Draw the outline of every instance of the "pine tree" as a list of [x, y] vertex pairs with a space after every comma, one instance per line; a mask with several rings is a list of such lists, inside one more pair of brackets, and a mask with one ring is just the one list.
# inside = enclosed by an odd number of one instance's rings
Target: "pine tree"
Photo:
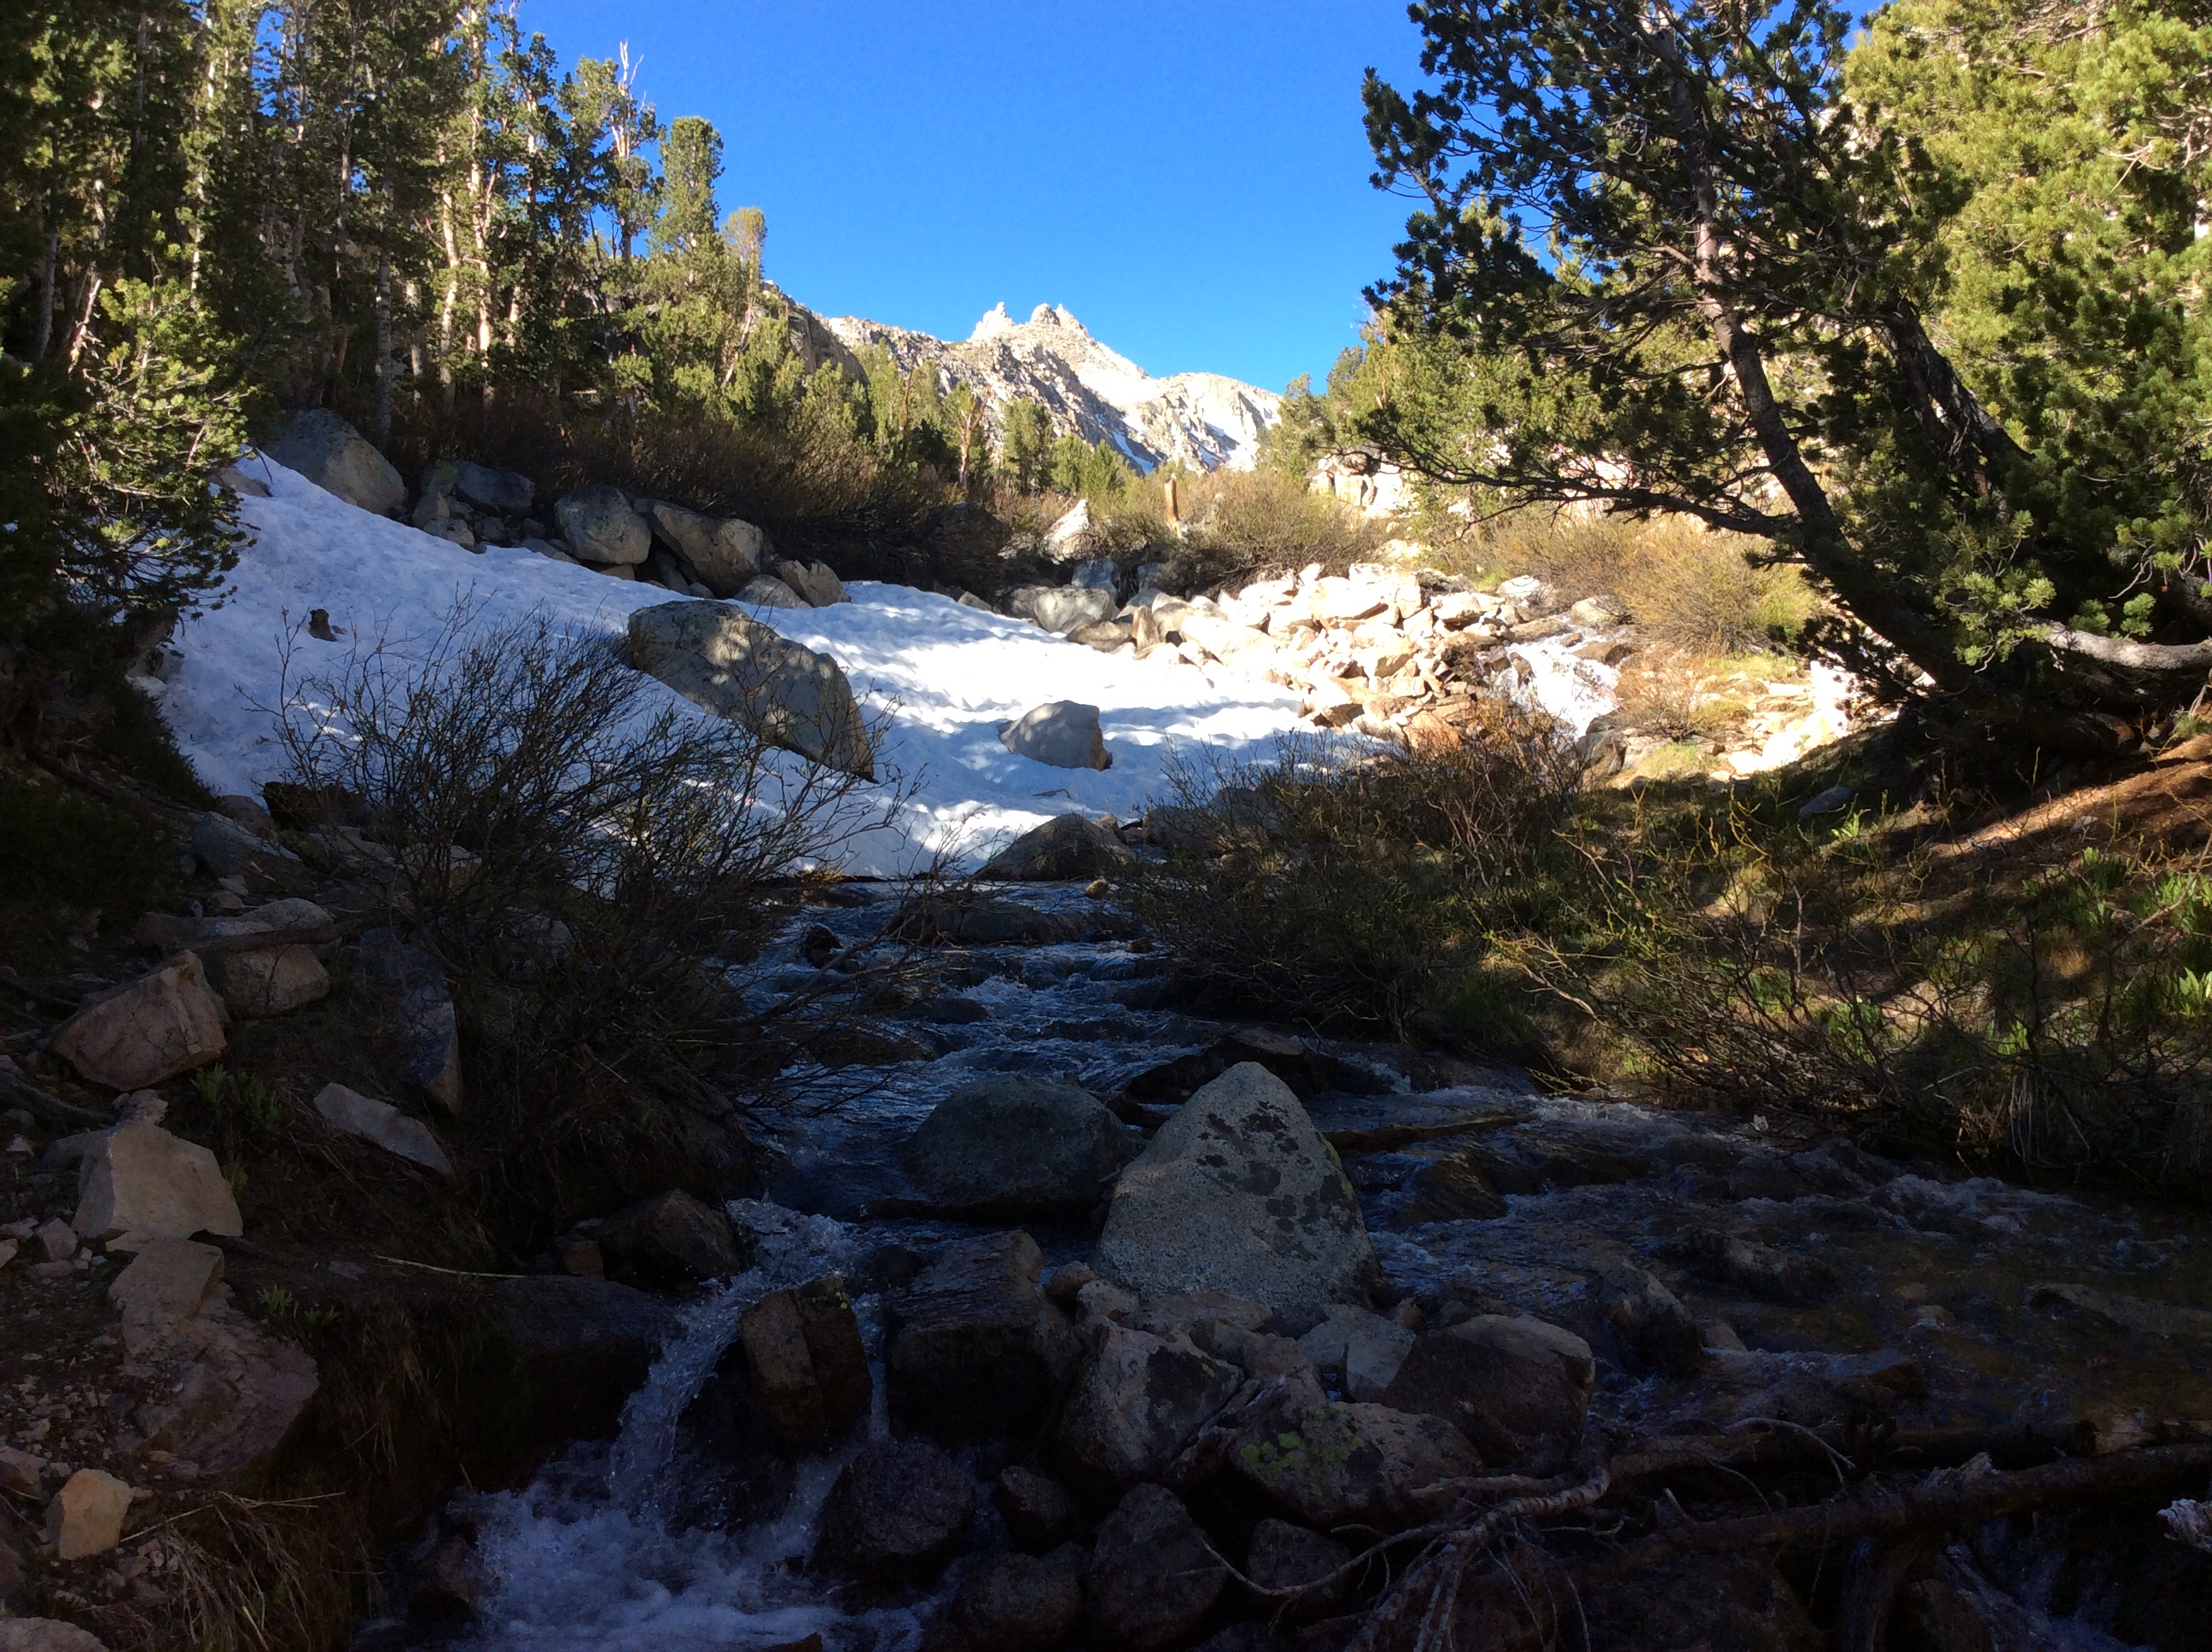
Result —
[[1003, 412], [1000, 459], [1001, 465], [1020, 493], [1034, 493], [1047, 479], [1052, 434], [1051, 418], [1042, 404], [1023, 398], [1012, 402]]

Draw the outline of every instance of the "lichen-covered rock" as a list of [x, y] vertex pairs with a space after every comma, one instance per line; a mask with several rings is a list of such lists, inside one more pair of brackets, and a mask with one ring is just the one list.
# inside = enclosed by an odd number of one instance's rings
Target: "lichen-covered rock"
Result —
[[303, 944], [291, 944], [273, 947], [210, 953], [209, 960], [212, 983], [232, 1013], [242, 1018], [260, 1018], [284, 1014], [328, 996], [331, 987], [330, 975], [312, 950]]
[[1117, 1183], [1094, 1264], [1103, 1275], [1146, 1297], [1209, 1290], [1269, 1304], [1282, 1327], [1303, 1332], [1321, 1320], [1333, 1303], [1363, 1303], [1381, 1276], [1354, 1193], [1336, 1158], [1289, 1087], [1260, 1064], [1248, 1060], [1201, 1087], [1162, 1127]]
[[1326, 1531], [1352, 1524], [1387, 1532], [1415, 1525], [1449, 1507], [1451, 1494], [1430, 1491], [1441, 1482], [1480, 1473], [1481, 1460], [1464, 1436], [1445, 1420], [1376, 1404], [1329, 1402], [1310, 1376], [1282, 1378], [1226, 1449], [1223, 1467], [1229, 1475], [1297, 1523]]
[[599, 566], [634, 567], [643, 562], [650, 551], [652, 535], [646, 519], [634, 509], [625, 494], [607, 483], [591, 483], [577, 489], [557, 501], [554, 512], [562, 533], [578, 561]]

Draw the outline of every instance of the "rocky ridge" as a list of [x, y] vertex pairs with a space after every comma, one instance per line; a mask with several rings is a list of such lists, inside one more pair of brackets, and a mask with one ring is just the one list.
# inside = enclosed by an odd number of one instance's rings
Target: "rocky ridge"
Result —
[[956, 342], [855, 317], [829, 318], [824, 325], [850, 351], [873, 346], [887, 350], [903, 372], [922, 366], [937, 370], [941, 388], [964, 382], [983, 398], [996, 425], [1006, 405], [1020, 398], [1045, 407], [1057, 432], [1111, 444], [1142, 471], [1178, 459], [1198, 469], [1249, 469], [1260, 436], [1279, 418], [1279, 398], [1274, 393], [1214, 373], [1190, 372], [1158, 379], [1096, 339], [1064, 307], [1040, 304], [1025, 322], [1016, 323], [1001, 303], [983, 317], [968, 339]]

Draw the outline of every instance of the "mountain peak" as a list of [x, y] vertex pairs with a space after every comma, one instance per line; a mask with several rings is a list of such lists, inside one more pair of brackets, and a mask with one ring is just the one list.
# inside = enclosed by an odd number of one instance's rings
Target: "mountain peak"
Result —
[[995, 424], [1011, 403], [1022, 399], [1043, 405], [1056, 432], [1110, 443], [1143, 471], [1171, 459], [1205, 467], [1249, 468], [1259, 437], [1279, 417], [1276, 395], [1219, 375], [1187, 373], [1158, 380], [1097, 339], [1067, 307], [1040, 304], [1020, 323], [1000, 301], [981, 317], [966, 342], [956, 343], [852, 316], [826, 319], [826, 332], [849, 351], [887, 350], [902, 372], [927, 366], [937, 374], [940, 388], [964, 381], [982, 398]]
[[1040, 304], [1030, 314], [1029, 325], [1060, 327], [1088, 337], [1087, 331], [1077, 318], [1064, 307], [1052, 304]]

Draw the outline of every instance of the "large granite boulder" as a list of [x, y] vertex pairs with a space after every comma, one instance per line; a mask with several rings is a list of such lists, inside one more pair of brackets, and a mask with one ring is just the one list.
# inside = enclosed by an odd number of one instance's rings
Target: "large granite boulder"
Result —
[[605, 483], [591, 483], [574, 491], [556, 502], [555, 515], [576, 560], [597, 566], [635, 567], [644, 562], [652, 547], [651, 528], [620, 489]]
[[1226, 1360], [1210, 1357], [1190, 1345], [1106, 1321], [1097, 1327], [1064, 1403], [1055, 1430], [1054, 1451], [1071, 1483], [1092, 1492], [1116, 1492], [1142, 1480], [1160, 1479], [1194, 1435], [1225, 1406], [1244, 1381], [1245, 1372]]
[[403, 477], [384, 456], [347, 422], [326, 410], [313, 409], [295, 413], [262, 447], [264, 454], [332, 494], [370, 513], [389, 516], [404, 503], [406, 489]]
[[228, 1048], [225, 1005], [211, 987], [198, 957], [188, 952], [169, 960], [154, 970], [81, 1009], [58, 1029], [52, 1048], [88, 1081], [125, 1092], [148, 1088], [222, 1058]]
[[1433, 1517], [1453, 1503], [1452, 1492], [1435, 1490], [1441, 1483], [1480, 1473], [1483, 1460], [1459, 1431], [1443, 1418], [1370, 1403], [1340, 1403], [1328, 1400], [1309, 1373], [1284, 1377], [1254, 1408], [1245, 1425], [1220, 1455], [1219, 1467], [1231, 1485], [1297, 1523], [1324, 1532], [1354, 1525], [1376, 1531], [1397, 1531]]
[[511, 1340], [526, 1378], [535, 1431], [550, 1437], [605, 1437], [614, 1433], [624, 1402], [644, 1382], [663, 1346], [682, 1327], [675, 1309], [643, 1291], [610, 1280], [564, 1275], [534, 1275], [501, 1280], [491, 1291], [493, 1315]]
[[1083, 881], [1128, 870], [1138, 858], [1115, 833], [1080, 813], [1064, 813], [1018, 836], [984, 865], [978, 875], [983, 878], [1014, 881]]
[[1041, 628], [1055, 635], [1066, 635], [1085, 625], [1107, 621], [1117, 610], [1111, 592], [1069, 586], [1036, 590], [1030, 600], [1030, 617]]
[[735, 518], [719, 519], [666, 502], [655, 502], [648, 513], [654, 534], [688, 561], [693, 569], [718, 598], [735, 598], [761, 570], [766, 538], [757, 526]]
[[1173, 1493], [1158, 1485], [1146, 1484], [1133, 1487], [1099, 1527], [1085, 1589], [1094, 1644], [1104, 1652], [1162, 1652], [1189, 1642], [1212, 1611], [1229, 1581], [1228, 1569], [1212, 1550], [1200, 1527]]
[[823, 1507], [820, 1532], [813, 1554], [815, 1564], [834, 1572], [872, 1582], [890, 1582], [930, 1576], [959, 1549], [975, 1513], [975, 1486], [945, 1451], [925, 1440], [878, 1442], [864, 1449], [840, 1474]]
[[1255, 1062], [1244, 1062], [1202, 1087], [1168, 1121], [1118, 1181], [1094, 1264], [1103, 1275], [1146, 1297], [1206, 1290], [1270, 1304], [1281, 1327], [1300, 1333], [1322, 1320], [1332, 1303], [1363, 1303], [1381, 1278], [1355, 1195], [1334, 1154], [1287, 1084]]
[[1067, 1321], [1038, 1289], [1043, 1258], [1028, 1234], [1014, 1230], [947, 1244], [890, 1303], [897, 1327], [885, 1361], [888, 1400], [893, 1418], [940, 1437], [957, 1440], [1019, 1435], [1036, 1425], [1076, 1362], [1078, 1349]]
[[78, 1205], [69, 1225], [88, 1243], [114, 1242], [116, 1249], [132, 1249], [156, 1239], [187, 1239], [201, 1232], [232, 1238], [242, 1236], [242, 1223], [235, 1199], [211, 1151], [173, 1135], [148, 1118], [137, 1118], [88, 1139], [78, 1161]]
[[1520, 1464], [1537, 1472], [1551, 1472], [1565, 1461], [1580, 1439], [1594, 1383], [1595, 1361], [1588, 1344], [1571, 1332], [1531, 1317], [1483, 1315], [1418, 1339], [1382, 1396], [1384, 1405], [1449, 1420], [1476, 1446], [1487, 1464]]
[[1014, 754], [1054, 768], [1104, 770], [1111, 767], [1112, 759], [1103, 740], [1097, 707], [1065, 701], [1043, 703], [999, 728], [1000, 743]]
[[873, 1387], [859, 1326], [842, 1278], [830, 1274], [794, 1289], [769, 1293], [744, 1312], [732, 1345], [743, 1361], [751, 1396], [777, 1444], [788, 1453], [823, 1451], [842, 1436], [868, 1410]]
[[627, 648], [630, 664], [659, 679], [696, 704], [752, 730], [769, 744], [866, 780], [876, 778], [871, 740], [850, 683], [835, 659], [787, 640], [732, 605], [688, 600], [642, 609], [629, 616]]
[[1087, 1091], [1070, 1083], [1011, 1072], [979, 1078], [957, 1087], [931, 1113], [902, 1151], [908, 1172], [933, 1200], [950, 1207], [1012, 1215], [1082, 1212], [1095, 1206], [1138, 1148], [1127, 1127]]

